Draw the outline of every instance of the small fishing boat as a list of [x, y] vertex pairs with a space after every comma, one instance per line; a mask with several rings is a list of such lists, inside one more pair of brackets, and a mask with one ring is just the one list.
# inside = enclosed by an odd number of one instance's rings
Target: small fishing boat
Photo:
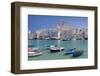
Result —
[[50, 45], [52, 46], [47, 46], [47, 48], [45, 49], [49, 50], [54, 49], [58, 49], [62, 51], [64, 50], [64, 47], [59, 47], [56, 45]]
[[78, 50], [78, 51], [73, 52], [72, 57], [78, 57], [82, 55], [83, 53], [83, 51], [82, 50]]
[[83, 50], [76, 50], [76, 48], [74, 48], [67, 50], [68, 51], [64, 54], [67, 55], [71, 55], [71, 57], [77, 57], [82, 55], [83, 54]]
[[55, 53], [53, 52], [58, 52], [62, 51], [58, 48], [57, 47], [53, 48], [50, 48], [50, 52]]
[[49, 48], [50, 52], [59, 52], [64, 50], [64, 47], [59, 47], [51, 45]]
[[28, 56], [31, 57], [39, 56], [43, 54], [38, 48], [28, 48]]

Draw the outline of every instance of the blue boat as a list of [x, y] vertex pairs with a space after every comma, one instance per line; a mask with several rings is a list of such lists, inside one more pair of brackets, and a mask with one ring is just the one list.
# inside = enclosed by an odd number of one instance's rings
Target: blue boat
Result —
[[83, 53], [83, 51], [81, 50], [77, 50], [79, 51], [75, 51], [72, 55], [72, 57], [77, 57], [82, 55]]
[[68, 49], [65, 54], [66, 55], [73, 54], [76, 50], [76, 48], [70, 48], [72, 49]]
[[83, 50], [76, 50], [76, 48], [72, 48], [68, 50], [67, 50], [65, 54], [66, 55], [71, 55], [73, 57], [77, 57], [82, 55], [83, 54]]

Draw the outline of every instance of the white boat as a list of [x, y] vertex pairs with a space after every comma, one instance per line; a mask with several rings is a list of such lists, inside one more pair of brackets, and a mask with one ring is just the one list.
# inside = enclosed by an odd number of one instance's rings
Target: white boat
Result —
[[49, 47], [50, 52], [59, 52], [64, 50], [64, 47], [59, 47], [52, 45]]
[[28, 55], [29, 57], [42, 55], [43, 53], [37, 48], [28, 48]]
[[42, 52], [36, 53], [38, 52], [28, 52], [28, 56], [32, 57], [33, 56], [38, 56], [42, 54]]
[[58, 48], [61, 50], [64, 50], [64, 47], [59, 47], [55, 45], [50, 45], [49, 47], [48, 45], [46, 49], [51, 50], [49, 49]]

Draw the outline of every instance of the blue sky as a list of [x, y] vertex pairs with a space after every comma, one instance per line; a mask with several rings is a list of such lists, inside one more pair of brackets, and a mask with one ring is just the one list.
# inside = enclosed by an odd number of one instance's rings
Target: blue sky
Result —
[[87, 27], [88, 23], [88, 18], [86, 17], [81, 17], [67, 16], [51, 16], [47, 15], [49, 16], [45, 15], [28, 15], [28, 28], [30, 31], [34, 31], [42, 29], [50, 29], [51, 27], [51, 29], [56, 27], [56, 26], [59, 22], [64, 21], [64, 23], [68, 24], [75, 27]]

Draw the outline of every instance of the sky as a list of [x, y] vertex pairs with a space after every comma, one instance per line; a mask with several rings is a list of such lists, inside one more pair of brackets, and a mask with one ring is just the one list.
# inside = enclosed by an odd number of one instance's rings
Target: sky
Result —
[[88, 17], [82, 17], [68, 16], [53, 16], [47, 15], [49, 16], [45, 15], [28, 15], [28, 30], [32, 31], [36, 31], [42, 29], [51, 29], [56, 27], [58, 23], [62, 21], [66, 24], [70, 25], [74, 27], [87, 27], [88, 23]]

